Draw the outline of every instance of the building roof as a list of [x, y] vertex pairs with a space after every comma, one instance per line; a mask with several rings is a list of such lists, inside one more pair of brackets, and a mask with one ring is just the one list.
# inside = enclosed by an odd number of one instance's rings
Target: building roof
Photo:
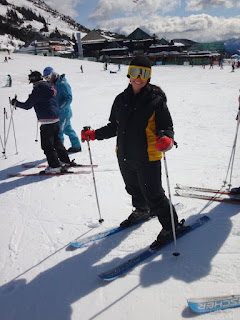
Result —
[[106, 38], [99, 34], [97, 31], [93, 30], [94, 31], [91, 31], [85, 36], [81, 39], [83, 42], [100, 41], [105, 41], [106, 39]]
[[225, 47], [224, 42], [213, 42], [209, 43], [197, 43], [190, 47], [189, 50], [194, 51], [225, 51]]
[[156, 43], [164, 45], [169, 45], [169, 42], [163, 38], [162, 38]]
[[114, 41], [115, 42], [111, 42], [107, 45], [106, 49], [113, 49], [114, 47], [114, 49], [118, 48], [116, 49], [122, 48], [121, 45]]
[[152, 37], [145, 32], [139, 28], [138, 28], [130, 34], [127, 38], [128, 39], [133, 40], [137, 40], [152, 39]]

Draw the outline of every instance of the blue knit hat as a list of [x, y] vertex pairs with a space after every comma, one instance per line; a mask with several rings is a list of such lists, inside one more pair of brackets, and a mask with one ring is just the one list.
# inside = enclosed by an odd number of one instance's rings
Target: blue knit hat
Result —
[[50, 75], [53, 70], [53, 68], [51, 67], [46, 67], [43, 71], [43, 77]]

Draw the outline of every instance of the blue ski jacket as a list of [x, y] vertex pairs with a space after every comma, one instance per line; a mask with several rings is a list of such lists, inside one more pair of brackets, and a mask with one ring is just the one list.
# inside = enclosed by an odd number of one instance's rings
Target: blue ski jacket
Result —
[[37, 117], [40, 122], [56, 122], [59, 118], [59, 108], [55, 97], [56, 95], [56, 91], [52, 85], [44, 81], [40, 81], [35, 84], [32, 92], [26, 102], [22, 103], [23, 102], [16, 101], [16, 107], [21, 108], [26, 110], [30, 109], [34, 107]]
[[72, 93], [71, 88], [65, 77], [65, 74], [61, 74], [63, 75], [57, 75], [57, 77], [55, 81], [54, 82], [54, 86], [57, 92], [56, 98], [60, 111], [60, 118], [65, 118], [70, 119], [72, 116], [71, 104], [72, 100]]

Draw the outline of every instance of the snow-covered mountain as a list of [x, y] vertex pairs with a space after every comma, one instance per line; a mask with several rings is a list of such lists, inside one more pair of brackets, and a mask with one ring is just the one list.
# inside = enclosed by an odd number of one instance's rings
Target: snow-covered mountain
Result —
[[224, 42], [226, 47], [226, 51], [230, 54], [229, 55], [235, 54], [239, 54], [240, 52], [240, 38], [235, 39], [234, 37], [233, 39], [229, 39]]
[[18, 46], [31, 41], [34, 39], [43, 39], [46, 37], [55, 37], [61, 35], [61, 37], [65, 37], [71, 39], [75, 33], [80, 31], [84, 37], [90, 30], [75, 21], [68, 16], [61, 14], [47, 5], [44, 1], [30, 0], [0, 0], [0, 48], [3, 49], [7, 48], [11, 49]]
[[[10, 49], [11, 50], [37, 39], [42, 39], [50, 37], [60, 37], [69, 39], [73, 39], [73, 35], [77, 32], [81, 32], [82, 37], [86, 35], [90, 30], [75, 21], [70, 17], [62, 14], [53, 9], [43, 1], [39, 0], [0, 0], [0, 50]], [[229, 39], [225, 41], [226, 49], [228, 56], [237, 53], [240, 49], [240, 38], [238, 39]], [[123, 37], [125, 36], [104, 30], [96, 30], [102, 35], [110, 36], [116, 38]], [[182, 41], [189, 43], [193, 43], [194, 41], [185, 39]]]

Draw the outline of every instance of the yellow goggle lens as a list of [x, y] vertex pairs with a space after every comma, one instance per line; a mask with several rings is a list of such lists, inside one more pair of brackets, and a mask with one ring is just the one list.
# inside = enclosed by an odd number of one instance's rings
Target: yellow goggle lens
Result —
[[151, 76], [151, 69], [146, 67], [136, 66], [129, 66], [128, 73], [128, 75], [135, 79], [140, 75], [140, 77], [142, 80], [146, 80], [150, 78]]

